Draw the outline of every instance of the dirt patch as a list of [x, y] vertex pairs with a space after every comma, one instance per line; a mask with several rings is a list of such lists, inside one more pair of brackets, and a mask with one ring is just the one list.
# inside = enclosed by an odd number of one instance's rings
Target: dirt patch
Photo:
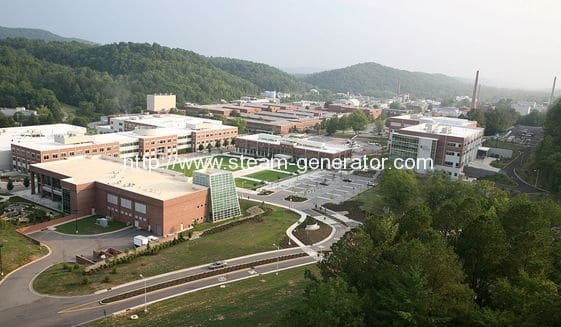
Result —
[[[293, 235], [306, 245], [310, 245], [321, 241], [328, 237], [331, 234], [332, 228], [328, 225], [309, 216], [308, 216], [304, 222], [296, 227], [293, 232]], [[306, 226], [316, 224], [319, 226], [319, 229], [313, 230], [306, 230]]]
[[330, 203], [323, 204], [323, 208], [324, 207], [333, 211], [340, 212], [346, 212], [345, 216], [351, 219], [362, 222], [367, 218], [367, 212], [361, 208], [362, 202], [355, 200], [348, 200], [338, 204]]

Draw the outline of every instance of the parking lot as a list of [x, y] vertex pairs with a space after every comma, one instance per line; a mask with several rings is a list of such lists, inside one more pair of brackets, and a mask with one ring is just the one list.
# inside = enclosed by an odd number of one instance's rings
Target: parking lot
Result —
[[[328, 202], [337, 203], [344, 201], [364, 191], [373, 186], [373, 179], [371, 178], [353, 175], [348, 172], [337, 172], [333, 171], [317, 170], [282, 181], [278, 183], [272, 183], [265, 188], [276, 192], [268, 197], [277, 202], [280, 201], [287, 205], [290, 204], [299, 207], [306, 207], [311, 208]], [[295, 202], [291, 203], [283, 199], [289, 195], [294, 195], [306, 198], [306, 202]]]
[[542, 138], [543, 138], [544, 132], [542, 127], [536, 127], [528, 126], [518, 125], [514, 127], [509, 131], [511, 132], [509, 136], [514, 136], [515, 142], [523, 144], [527, 144], [533, 146], [537, 145]]

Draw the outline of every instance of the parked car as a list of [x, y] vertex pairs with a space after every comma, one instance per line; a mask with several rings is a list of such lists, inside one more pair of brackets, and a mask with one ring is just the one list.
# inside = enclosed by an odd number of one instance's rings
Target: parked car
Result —
[[367, 184], [367, 186], [372, 187], [377, 185], [378, 184], [372, 181], [369, 181]]
[[208, 269], [212, 270], [222, 268], [227, 266], [227, 263], [224, 261], [216, 261], [208, 266]]
[[349, 178], [345, 178], [344, 177], [343, 182], [351, 182], [353, 181]]

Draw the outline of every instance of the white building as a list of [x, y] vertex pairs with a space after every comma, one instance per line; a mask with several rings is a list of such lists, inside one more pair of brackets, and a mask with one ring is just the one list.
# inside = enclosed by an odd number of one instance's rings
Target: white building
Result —
[[176, 95], [172, 94], [152, 94], [147, 96], [147, 111], [156, 113], [169, 112], [170, 109], [176, 108]]

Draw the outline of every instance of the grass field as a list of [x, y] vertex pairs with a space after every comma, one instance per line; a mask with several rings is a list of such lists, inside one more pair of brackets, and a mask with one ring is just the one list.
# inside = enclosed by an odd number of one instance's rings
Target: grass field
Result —
[[209, 167], [217, 168], [229, 171], [235, 171], [251, 167], [256, 165], [258, 163], [253, 163], [246, 159], [242, 160], [239, 158], [221, 155], [217, 155], [217, 156], [192, 159], [187, 162], [181, 164], [177, 163], [169, 165], [165, 168], [179, 172], [181, 172], [185, 175], [191, 177], [193, 172], [193, 171]]
[[307, 268], [316, 273], [318, 269], [313, 265], [309, 265], [279, 272], [279, 275], [269, 274], [229, 284], [224, 288], [216, 287], [188, 294], [154, 304], [149, 306], [147, 315], [141, 310], [133, 313], [140, 316], [138, 320], [132, 320], [128, 318], [132, 313], [127, 313], [127, 316], [113, 317], [93, 323], [87, 326], [157, 326], [161, 327], [170, 326], [182, 326], [187, 324], [191, 326], [267, 326], [271, 325], [301, 303], [304, 290], [309, 281], [304, 278], [304, 272]]
[[251, 180], [249, 180], [242, 178], [235, 178], [235, 182], [236, 186], [237, 187], [254, 190], [263, 185], [264, 183]]
[[239, 202], [240, 203], [241, 215], [238, 217], [233, 218], [224, 220], [223, 221], [212, 223], [214, 222], [207, 222], [199, 223], [194, 226], [192, 230], [193, 232], [197, 231], [201, 231], [227, 223], [228, 223], [234, 220], [242, 218], [247, 216], [247, 209], [254, 206], [259, 205], [259, 203], [258, 202], [242, 199], [240, 199]]
[[286, 165], [282, 164], [276, 169], [286, 172], [291, 173], [298, 173], [299, 171], [299, 169], [297, 165], [295, 164], [289, 164], [285, 166]]
[[269, 170], [264, 170], [262, 171], [256, 172], [248, 175], [245, 177], [248, 177], [264, 181], [272, 182], [277, 181], [291, 176], [293, 175], [277, 171]]
[[[110, 222], [107, 227], [102, 227], [96, 224], [96, 219], [104, 216], [97, 215], [93, 215], [86, 218], [80, 219], [78, 221], [78, 234], [84, 235], [97, 234], [109, 232], [121, 229], [126, 227], [126, 223], [120, 221], [114, 220]], [[76, 221], [70, 221], [66, 223], [58, 226], [56, 226], [56, 231], [61, 233], [70, 234], [75, 234], [76, 226]]]
[[40, 257], [48, 253], [47, 248], [38, 245], [22, 235], [16, 232], [15, 227], [11, 223], [0, 221], [0, 244], [2, 244], [2, 264], [4, 276], [0, 276], [0, 280], [8, 273], [23, 265]]
[[75, 295], [88, 294], [98, 290], [138, 279], [138, 275], [152, 276], [184, 268], [191, 267], [220, 260], [266, 251], [273, 250], [273, 244], [281, 241], [285, 235], [286, 229], [298, 219], [298, 215], [286, 209], [272, 206], [272, 211], [262, 222], [242, 224], [221, 232], [190, 241], [162, 250], [156, 255], [138, 257], [130, 263], [118, 265], [113, 275], [109, 269], [87, 276], [86, 284], [80, 268], [69, 272], [61, 264], [50, 267], [36, 278], [33, 285], [36, 291], [47, 294], [58, 295]]

